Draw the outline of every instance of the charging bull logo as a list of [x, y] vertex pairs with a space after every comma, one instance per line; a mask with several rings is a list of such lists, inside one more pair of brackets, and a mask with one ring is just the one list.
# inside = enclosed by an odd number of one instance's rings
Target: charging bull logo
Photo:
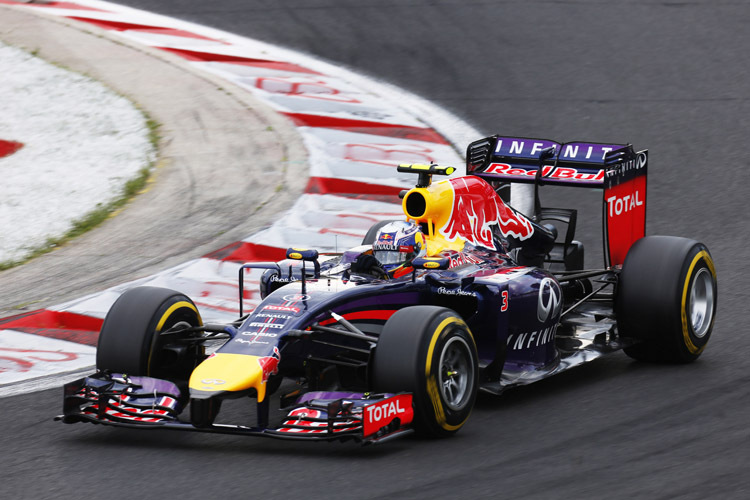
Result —
[[524, 240], [532, 236], [533, 228], [530, 221], [509, 207], [500, 199], [491, 186], [481, 179], [474, 177], [463, 177], [449, 180], [453, 193], [452, 211], [447, 223], [438, 231], [445, 236], [447, 240], [452, 241], [459, 237], [474, 245], [480, 245], [487, 248], [497, 249], [493, 240], [492, 225], [497, 224], [503, 236]]
[[261, 368], [263, 373], [262, 378], [262, 383], [265, 383], [271, 375], [278, 374], [278, 364], [280, 360], [280, 353], [278, 348], [274, 346], [273, 350], [273, 354], [270, 356], [259, 357], [258, 362]]

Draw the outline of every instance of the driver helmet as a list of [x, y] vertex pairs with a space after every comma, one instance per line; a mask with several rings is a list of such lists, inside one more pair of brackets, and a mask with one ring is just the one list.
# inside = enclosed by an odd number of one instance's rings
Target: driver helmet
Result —
[[380, 228], [373, 244], [373, 255], [378, 260], [385, 271], [392, 273], [399, 267], [415, 258], [426, 254], [424, 237], [419, 227], [413, 223], [402, 221], [393, 221]]

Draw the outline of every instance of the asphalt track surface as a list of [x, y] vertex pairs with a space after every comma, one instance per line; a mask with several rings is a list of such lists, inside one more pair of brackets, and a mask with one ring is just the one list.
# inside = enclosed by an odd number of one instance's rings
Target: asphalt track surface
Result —
[[[749, 177], [744, 144], [748, 129], [750, 68], [746, 64], [750, 38], [750, 7], [744, 2], [559, 1], [555, 2], [298, 0], [285, 2], [240, 0], [209, 2], [165, 0], [124, 3], [309, 52], [396, 84], [444, 106], [483, 131], [563, 140], [626, 141], [650, 150], [648, 233], [691, 236], [708, 244], [719, 274], [720, 303], [712, 341], [698, 362], [684, 367], [636, 363], [620, 353], [498, 398], [481, 397], [467, 425], [453, 439], [434, 441], [407, 439], [367, 448], [344, 444], [303, 444], [161, 431], [139, 432], [82, 425], [63, 426], [50, 420], [61, 404], [58, 390], [0, 400], [3, 448], [1, 493], [8, 498], [64, 498], [79, 495], [120, 498], [289, 497], [324, 498], [466, 498], [489, 497], [541, 498], [748, 498], [750, 392], [745, 324], [748, 219], [745, 198]], [[551, 187], [542, 194], [546, 206], [566, 206], [573, 195], [588, 216], [577, 236], [588, 245], [587, 265], [596, 266], [600, 206], [597, 198]], [[238, 416], [247, 409], [230, 408]]]

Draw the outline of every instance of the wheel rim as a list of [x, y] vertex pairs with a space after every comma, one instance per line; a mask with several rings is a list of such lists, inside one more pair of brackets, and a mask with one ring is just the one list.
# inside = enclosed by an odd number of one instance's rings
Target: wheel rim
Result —
[[455, 411], [460, 410], [468, 404], [471, 394], [471, 387], [474, 376], [474, 370], [470, 348], [464, 339], [457, 337], [452, 337], [445, 345], [441, 353], [439, 379], [442, 399], [449, 408]]
[[708, 269], [704, 267], [699, 270], [693, 279], [693, 283], [691, 287], [689, 307], [690, 307], [690, 317], [692, 329], [696, 337], [701, 338], [705, 336], [710, 327], [713, 313], [715, 297], [713, 277]]

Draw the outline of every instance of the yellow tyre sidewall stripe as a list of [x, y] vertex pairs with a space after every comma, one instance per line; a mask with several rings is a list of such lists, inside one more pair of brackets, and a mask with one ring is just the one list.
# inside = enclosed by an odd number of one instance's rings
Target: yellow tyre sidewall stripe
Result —
[[157, 324], [156, 329], [157, 333], [161, 332], [164, 325], [173, 312], [181, 308], [188, 308], [195, 312], [199, 320], [200, 324], [202, 324], [202, 320], [200, 315], [196, 307], [191, 303], [187, 301], [179, 301], [169, 307], [162, 316]]
[[427, 391], [434, 410], [437, 423], [444, 429], [448, 431], [454, 431], [460, 428], [464, 424], [471, 412], [467, 416], [463, 421], [456, 425], [452, 425], [447, 422], [443, 405], [439, 390], [437, 381], [435, 376], [431, 374], [433, 353], [438, 340], [447, 326], [451, 324], [456, 324], [464, 327], [473, 341], [473, 337], [470, 331], [464, 322], [460, 318], [450, 317], [443, 320], [438, 326], [433, 333], [428, 349], [425, 368], [425, 374], [427, 382]]
[[[702, 250], [694, 257], [687, 272], [683, 289], [681, 305], [681, 310], [682, 330], [684, 342], [690, 353], [696, 355], [700, 354], [707, 344], [700, 347], [695, 346], [690, 336], [690, 328], [687, 316], [687, 296], [695, 266], [702, 260], [705, 262], [711, 273], [714, 281], [716, 281], [716, 272], [711, 258], [706, 250]], [[714, 319], [712, 314], [711, 322]]]
[[[163, 314], [157, 324], [155, 331], [156, 334], [152, 340], [152, 345], [156, 341], [156, 337], [161, 331], [168, 318], [177, 310], [183, 308], [188, 308], [196, 313], [200, 326], [203, 324], [200, 314], [195, 306], [191, 302], [185, 301], [178, 301], [170, 306]], [[149, 351], [147, 367], [147, 374], [150, 375], [150, 370], [153, 351], [153, 346]]]

